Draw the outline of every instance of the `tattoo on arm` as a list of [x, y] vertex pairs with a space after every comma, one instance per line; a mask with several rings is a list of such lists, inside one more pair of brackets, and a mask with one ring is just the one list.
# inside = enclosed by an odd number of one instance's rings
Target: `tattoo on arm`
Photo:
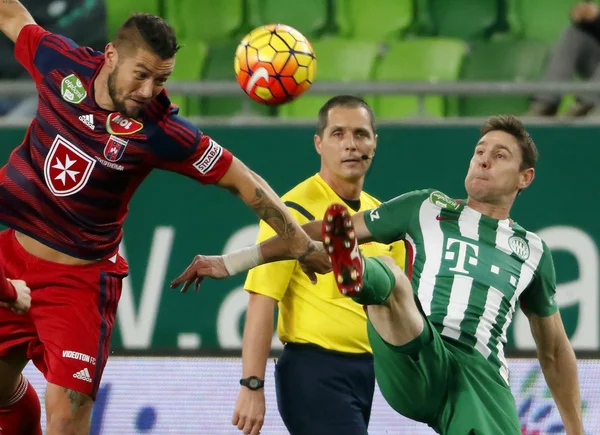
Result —
[[273, 202], [264, 191], [261, 187], [257, 187], [255, 191], [255, 196], [249, 204], [250, 206], [260, 218], [269, 224], [282, 237], [286, 239], [291, 238], [295, 235], [295, 228], [285, 215]]
[[64, 390], [70, 403], [70, 409], [72, 415], [76, 413], [78, 409], [82, 407], [89, 399], [85, 394], [69, 389], [65, 388]]
[[304, 261], [309, 255], [315, 251], [316, 251], [316, 245], [313, 243], [309, 242], [306, 249], [304, 253], [298, 257], [299, 262], [300, 261]]

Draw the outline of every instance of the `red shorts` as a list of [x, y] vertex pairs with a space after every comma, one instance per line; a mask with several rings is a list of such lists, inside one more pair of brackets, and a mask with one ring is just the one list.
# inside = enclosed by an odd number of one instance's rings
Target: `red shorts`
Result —
[[7, 278], [24, 280], [32, 292], [31, 310], [25, 315], [17, 315], [6, 309], [0, 307], [0, 356], [25, 353], [43, 374], [48, 382], [89, 395], [95, 399], [108, 355], [110, 340], [122, 287], [122, 279], [128, 275], [128, 263], [119, 255], [114, 261], [106, 260], [91, 265], [77, 266], [64, 265], [46, 261], [29, 254], [17, 241], [13, 229], [0, 232], [0, 253]]

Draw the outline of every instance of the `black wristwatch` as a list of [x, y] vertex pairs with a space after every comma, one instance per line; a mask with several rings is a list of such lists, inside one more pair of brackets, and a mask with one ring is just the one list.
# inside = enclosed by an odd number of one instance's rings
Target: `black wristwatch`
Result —
[[255, 376], [251, 376], [249, 377], [240, 379], [240, 385], [244, 386], [254, 391], [255, 390], [260, 390], [258, 389], [264, 388], [264, 380], [261, 379]]

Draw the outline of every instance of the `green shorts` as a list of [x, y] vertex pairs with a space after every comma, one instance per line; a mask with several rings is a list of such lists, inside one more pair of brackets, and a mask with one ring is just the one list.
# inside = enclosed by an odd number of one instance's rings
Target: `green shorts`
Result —
[[514, 398], [509, 387], [500, 375], [478, 351], [458, 341], [443, 338], [425, 317], [425, 329], [419, 337], [403, 346], [392, 346], [383, 340], [369, 321], [368, 334], [373, 351], [376, 378], [383, 396], [392, 408], [405, 417], [428, 424], [439, 434], [450, 435], [520, 435], [521, 431]]

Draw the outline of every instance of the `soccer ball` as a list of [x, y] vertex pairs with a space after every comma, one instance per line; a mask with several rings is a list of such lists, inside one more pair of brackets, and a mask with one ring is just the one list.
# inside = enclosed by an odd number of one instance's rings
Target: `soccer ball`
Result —
[[236, 51], [234, 61], [234, 67], [237, 80], [241, 88], [254, 100], [267, 105], [279, 105], [293, 100], [298, 97], [311, 87], [316, 73], [316, 59], [310, 42], [299, 32], [290, 26], [279, 24], [271, 24], [256, 28], [243, 38]]

